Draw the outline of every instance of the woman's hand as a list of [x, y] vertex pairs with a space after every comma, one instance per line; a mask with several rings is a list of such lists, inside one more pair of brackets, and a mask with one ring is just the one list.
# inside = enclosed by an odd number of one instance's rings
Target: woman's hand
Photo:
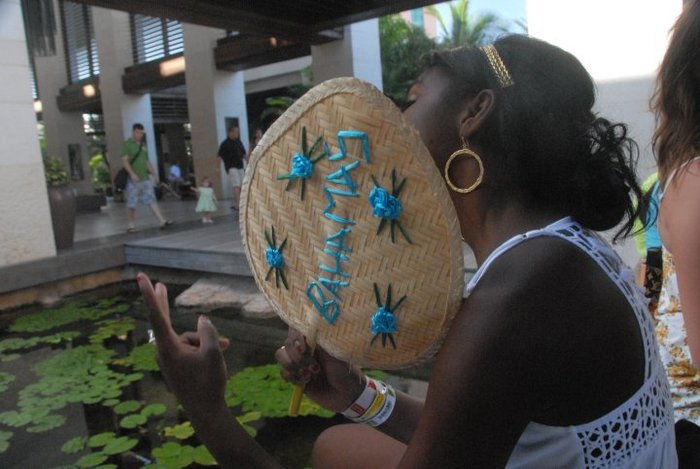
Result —
[[189, 413], [205, 413], [211, 408], [222, 405], [225, 401], [224, 397], [225, 381], [227, 377], [227, 370], [221, 351], [229, 346], [228, 339], [219, 339], [216, 329], [208, 318], [202, 314], [199, 318], [196, 332], [187, 332], [178, 336], [173, 329], [170, 320], [166, 285], [159, 283], [154, 286], [145, 274], [139, 273], [136, 279], [149, 312], [149, 318], [155, 335], [158, 361], [163, 375], [179, 401]]
[[341, 412], [348, 408], [361, 394], [365, 386], [365, 380], [359, 368], [332, 357], [319, 347], [312, 356], [308, 348], [304, 338], [300, 332], [290, 328], [287, 340], [284, 345], [275, 352], [275, 357], [282, 367], [281, 375], [283, 379], [298, 384], [305, 384], [305, 393], [312, 399], [323, 407], [336, 412]]

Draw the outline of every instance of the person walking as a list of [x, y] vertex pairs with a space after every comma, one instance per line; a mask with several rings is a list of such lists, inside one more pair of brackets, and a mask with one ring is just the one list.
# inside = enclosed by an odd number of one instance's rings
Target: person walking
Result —
[[122, 163], [129, 176], [125, 192], [127, 205], [128, 234], [137, 232], [135, 225], [135, 212], [138, 204], [147, 205], [160, 224], [161, 230], [170, 225], [174, 222], [164, 218], [157, 203], [153, 184], [150, 178], [150, 174], [157, 178], [157, 173], [148, 159], [144, 128], [142, 124], [136, 122], [132, 127], [132, 137], [125, 141], [122, 148]]
[[241, 141], [239, 128], [234, 125], [228, 128], [227, 137], [220, 145], [217, 155], [217, 158], [223, 162], [225, 170], [229, 177], [232, 187], [232, 196], [233, 202], [232, 209], [238, 212], [240, 194], [244, 173], [244, 162], [246, 158], [246, 150]]

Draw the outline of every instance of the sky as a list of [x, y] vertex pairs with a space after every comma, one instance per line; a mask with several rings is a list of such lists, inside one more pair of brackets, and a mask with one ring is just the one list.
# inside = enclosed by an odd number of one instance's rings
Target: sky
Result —
[[[506, 20], [514, 21], [526, 18], [526, 0], [469, 0], [469, 12], [473, 14], [493, 13]], [[440, 12], [442, 16], [447, 22], [450, 17], [448, 4], [451, 2], [444, 2], [435, 5]]]

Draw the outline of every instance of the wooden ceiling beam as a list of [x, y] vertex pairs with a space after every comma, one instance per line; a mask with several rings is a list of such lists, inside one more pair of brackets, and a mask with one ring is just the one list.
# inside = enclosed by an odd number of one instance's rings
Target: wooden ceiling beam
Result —
[[296, 23], [286, 19], [283, 10], [275, 17], [261, 15], [247, 8], [236, 6], [235, 2], [225, 2], [213, 0], [73, 0], [80, 3], [139, 14], [172, 19], [187, 23], [196, 24], [228, 30], [252, 33], [285, 38], [299, 42], [310, 44], [319, 44], [342, 38], [342, 31], [335, 31], [333, 26], [326, 28], [311, 28], [307, 25]]

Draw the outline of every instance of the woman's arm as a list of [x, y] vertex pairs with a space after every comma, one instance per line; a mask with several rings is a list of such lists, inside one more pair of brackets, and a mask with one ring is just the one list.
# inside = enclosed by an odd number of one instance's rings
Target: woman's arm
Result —
[[692, 359], [695, 367], [700, 369], [700, 161], [693, 164], [685, 170], [680, 172], [665, 191], [661, 209], [661, 232], [664, 244], [672, 254], [676, 270], [682, 312]]
[[167, 291], [163, 284], [156, 284], [155, 289], [146, 275], [138, 274], [137, 281], [149, 311], [149, 317], [155, 334], [158, 360], [164, 377], [187, 413], [200, 439], [212, 453], [222, 468], [273, 468], [280, 467], [269, 454], [253, 440], [239, 424], [226, 405], [224, 392], [227, 373], [221, 350], [228, 346], [228, 341], [219, 339], [216, 330], [207, 317], [200, 316], [196, 333], [188, 333], [178, 336], [171, 327]]

